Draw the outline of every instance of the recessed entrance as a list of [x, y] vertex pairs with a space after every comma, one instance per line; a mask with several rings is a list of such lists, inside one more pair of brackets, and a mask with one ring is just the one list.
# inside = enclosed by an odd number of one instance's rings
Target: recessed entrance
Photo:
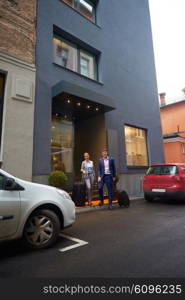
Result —
[[2, 128], [3, 112], [4, 99], [4, 95], [5, 79], [5, 75], [1, 73], [0, 74], [0, 150], [1, 148], [1, 140]]
[[94, 161], [95, 167], [97, 170], [97, 164], [101, 151], [107, 144], [105, 124], [105, 113], [111, 110], [113, 108], [85, 99], [83, 99], [73, 95], [65, 93], [62, 93], [54, 98], [53, 97], [52, 106], [52, 116], [51, 139], [51, 158], [52, 170], [63, 170], [68, 176], [68, 188], [70, 189], [74, 181], [81, 178], [80, 168], [84, 152], [89, 152], [92, 160]]

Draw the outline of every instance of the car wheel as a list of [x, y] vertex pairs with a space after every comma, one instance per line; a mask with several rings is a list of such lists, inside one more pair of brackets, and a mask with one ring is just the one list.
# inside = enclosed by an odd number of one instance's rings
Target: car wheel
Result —
[[146, 194], [145, 192], [144, 195], [144, 199], [148, 202], [152, 202], [153, 200], [153, 198], [147, 195]]
[[23, 241], [26, 246], [33, 249], [40, 249], [49, 247], [54, 244], [57, 240], [60, 230], [60, 224], [58, 216], [52, 211], [50, 210], [45, 209], [41, 209], [36, 211], [28, 218], [24, 229], [23, 240]]

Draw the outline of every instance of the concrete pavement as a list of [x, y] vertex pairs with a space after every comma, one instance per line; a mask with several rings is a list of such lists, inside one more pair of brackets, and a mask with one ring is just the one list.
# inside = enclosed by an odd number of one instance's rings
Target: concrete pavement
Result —
[[[81, 207], [76, 207], [76, 214], [79, 214], [89, 212], [96, 212], [96, 211], [108, 209], [108, 204], [107, 203], [103, 205], [105, 206], [101, 206], [97, 205], [92, 207], [87, 206]], [[143, 200], [143, 197], [136, 196], [133, 196], [129, 197], [129, 198], [131, 202], [139, 200]], [[119, 206], [117, 202], [113, 202], [113, 208]]]
[[77, 248], [73, 248], [69, 251], [61, 253], [60, 249], [73, 245], [73, 241], [60, 236], [56, 245], [49, 249], [38, 251], [24, 251], [17, 242], [0, 245], [0, 278], [83, 278], [107, 277], [112, 278], [150, 278], [154, 277], [169, 278], [185, 278], [185, 272], [184, 264], [185, 258], [185, 244], [184, 240], [185, 220], [185, 204], [160, 202], [148, 203], [142, 200], [132, 201], [130, 207], [121, 209], [116, 204], [112, 211], [101, 209], [91, 213], [77, 214], [76, 223], [70, 228], [65, 229], [63, 233], [68, 236], [89, 243]]

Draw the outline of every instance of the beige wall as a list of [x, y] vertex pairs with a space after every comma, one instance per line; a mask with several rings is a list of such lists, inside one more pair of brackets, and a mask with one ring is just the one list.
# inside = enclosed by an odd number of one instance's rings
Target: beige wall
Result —
[[0, 71], [7, 73], [5, 88], [2, 135], [1, 142], [1, 149], [0, 158], [3, 162], [2, 168], [6, 171], [14, 175], [27, 180], [32, 180], [32, 167], [33, 145], [34, 108], [35, 84], [35, 69], [34, 65], [24, 62], [9, 55], [0, 52]]
[[3, 162], [2, 168], [8, 172], [27, 180], [32, 180], [32, 167], [33, 145], [34, 104], [35, 84], [35, 50], [36, 12], [37, 0], [0, 0], [0, 71], [6, 74], [5, 94], [4, 99], [3, 124], [1, 141], [0, 158]]

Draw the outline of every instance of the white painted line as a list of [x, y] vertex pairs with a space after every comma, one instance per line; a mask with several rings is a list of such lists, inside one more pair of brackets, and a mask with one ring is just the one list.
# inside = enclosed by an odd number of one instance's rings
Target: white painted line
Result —
[[75, 244], [71, 246], [69, 246], [59, 249], [60, 252], [65, 252], [72, 249], [83, 246], [88, 244], [88, 242], [75, 238], [72, 237], [64, 234], [62, 233], [61, 232], [60, 236], [70, 240], [76, 243], [77, 244]]

